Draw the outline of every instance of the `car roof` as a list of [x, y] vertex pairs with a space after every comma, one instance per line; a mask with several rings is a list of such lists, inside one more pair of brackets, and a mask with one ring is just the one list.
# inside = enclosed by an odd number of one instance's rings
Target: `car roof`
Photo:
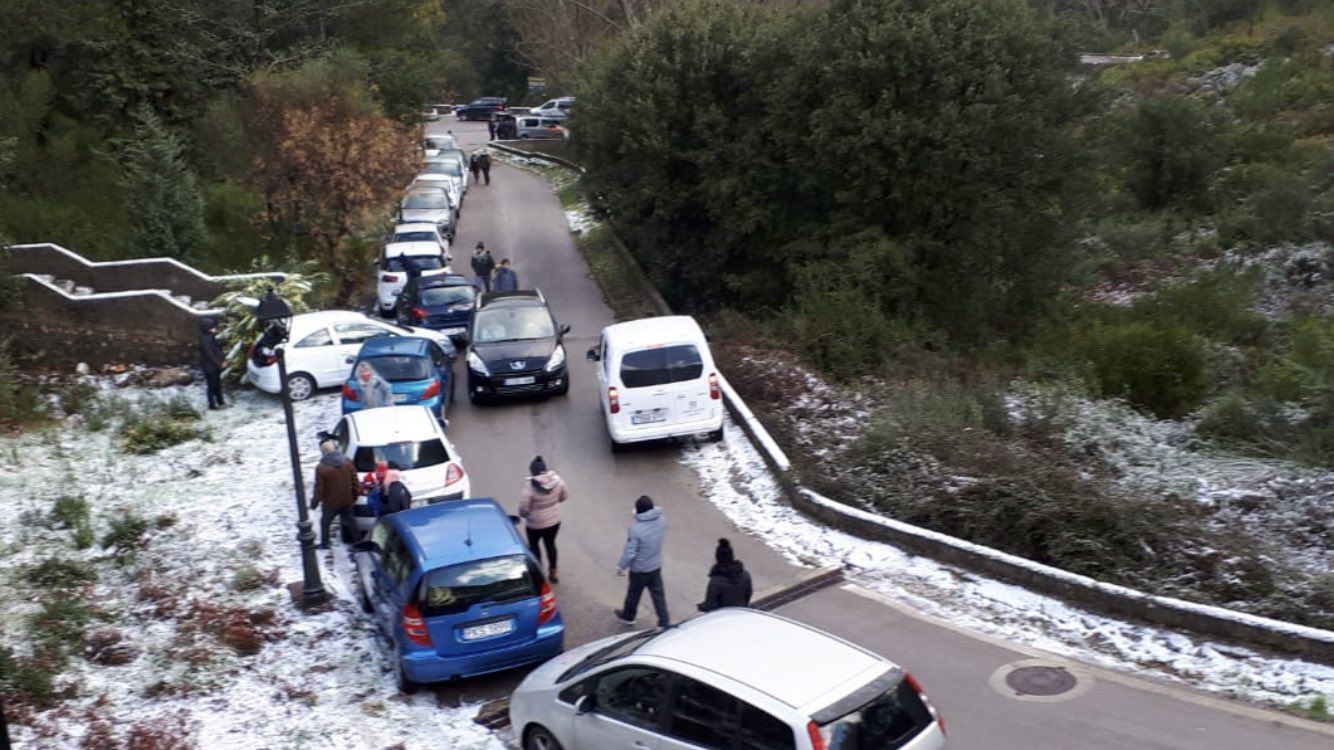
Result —
[[605, 328], [604, 333], [608, 341], [614, 342], [618, 348], [630, 349], [679, 342], [689, 342], [707, 345], [703, 331], [691, 316], [678, 315], [647, 318], [614, 324]]
[[[824, 705], [813, 705], [816, 701], [831, 702], [896, 666], [888, 660], [848, 642], [805, 625], [770, 613], [744, 608], [723, 608], [689, 620], [652, 638], [635, 652], [635, 656], [688, 664], [714, 673], [762, 692], [795, 709], [818, 709]], [[781, 655], [776, 655], [775, 647], [781, 648]]]
[[449, 273], [430, 276], [424, 276], [420, 278], [418, 284], [419, 288], [427, 288], [457, 286], [470, 286], [473, 284], [465, 275]]
[[438, 228], [435, 224], [427, 222], [408, 222], [396, 225], [394, 228], [395, 233], [403, 232], [422, 231], [438, 234]]
[[335, 324], [347, 322], [381, 322], [368, 318], [364, 313], [348, 310], [327, 310], [300, 314], [293, 316], [291, 327], [291, 339], [296, 340], [320, 328]]
[[424, 338], [412, 336], [386, 336], [366, 340], [362, 345], [358, 354], [358, 358], [394, 354], [421, 354], [429, 351], [432, 342]]
[[410, 255], [414, 257], [443, 257], [444, 251], [435, 241], [413, 241], [389, 242], [384, 248], [384, 254], [386, 258]]
[[493, 307], [545, 306], [545, 300], [539, 290], [517, 290], [513, 291], [487, 292], [481, 295], [478, 304], [478, 308]]
[[410, 406], [390, 406], [358, 410], [347, 415], [348, 424], [355, 433], [357, 446], [381, 446], [399, 442], [418, 441], [435, 437], [442, 437], [443, 433], [434, 415], [427, 406], [414, 405]]
[[512, 522], [502, 508], [492, 498], [472, 498], [434, 504], [393, 514], [391, 518], [410, 552], [423, 569], [427, 570], [473, 560], [487, 559], [505, 555], [523, 555], [528, 551], [516, 534]]

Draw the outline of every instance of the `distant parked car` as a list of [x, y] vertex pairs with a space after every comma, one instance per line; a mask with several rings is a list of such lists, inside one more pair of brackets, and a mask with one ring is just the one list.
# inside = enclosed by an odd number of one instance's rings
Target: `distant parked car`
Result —
[[[335, 310], [300, 314], [292, 318], [288, 344], [284, 344], [290, 396], [295, 402], [309, 398], [320, 388], [338, 387], [346, 380], [351, 372], [352, 362], [363, 343], [369, 339], [386, 336], [420, 336], [451, 346], [448, 336], [428, 329], [407, 327], [369, 317], [359, 312]], [[262, 391], [275, 394], [280, 392], [281, 386], [275, 362], [261, 366], [248, 357], [246, 380]]]
[[915, 679], [899, 666], [849, 642], [781, 616], [743, 608], [725, 608], [689, 619], [674, 627], [610, 637], [575, 648], [531, 671], [511, 696], [509, 708], [512, 729], [523, 750], [607, 748], [818, 750], [938, 750], [946, 744], [944, 724]]
[[384, 516], [356, 548], [354, 559], [362, 604], [393, 642], [393, 657], [398, 685], [403, 692], [411, 692], [419, 685], [500, 671], [547, 660], [562, 651], [564, 625], [552, 587], [504, 511], [493, 499], [481, 498], [438, 504]]
[[449, 272], [452, 259], [449, 253], [449, 245], [434, 224], [426, 223], [396, 225], [391, 241], [386, 244], [377, 263], [376, 286], [377, 310], [382, 317], [392, 315], [399, 294], [408, 280], [408, 263], [413, 263], [422, 275], [442, 274]]
[[444, 421], [453, 392], [452, 364], [455, 357], [455, 349], [446, 337], [445, 342], [416, 337], [383, 337], [366, 341], [353, 359], [351, 372], [342, 387], [341, 409], [344, 414], [359, 411], [363, 406], [363, 395], [356, 379], [357, 368], [364, 363], [369, 364], [376, 373], [390, 385], [395, 405], [418, 405], [428, 407]]
[[465, 197], [468, 189], [468, 176], [467, 157], [460, 151], [449, 150], [437, 153], [436, 155], [425, 158], [421, 174], [443, 174], [453, 177], [461, 193], [460, 201]]
[[422, 114], [423, 119], [427, 121], [435, 121], [439, 120], [440, 115], [433, 108], [425, 111]]
[[463, 198], [463, 193], [460, 179], [447, 173], [431, 171], [435, 168], [429, 165], [425, 171], [417, 175], [409, 186], [409, 190], [436, 188], [444, 190], [448, 194], [451, 205], [454, 206], [454, 219], [456, 223], [461, 210], [461, 205]]
[[468, 104], [455, 108], [454, 114], [461, 120], [465, 121], [490, 119], [491, 115], [505, 109], [507, 100], [500, 97], [482, 97]]
[[467, 385], [470, 399], [477, 402], [500, 396], [534, 394], [563, 395], [568, 392], [569, 384], [563, 335], [571, 329], [567, 324], [558, 326], [540, 291], [486, 292], [480, 296], [469, 328], [467, 348]]
[[435, 224], [446, 238], [452, 240], [455, 233], [455, 219], [457, 208], [451, 201], [448, 193], [440, 188], [421, 188], [407, 191], [399, 203], [398, 224], [425, 222]]
[[451, 134], [433, 134], [425, 137], [422, 144], [423, 150], [427, 155], [437, 152], [441, 149], [457, 149], [458, 145], [455, 137]]
[[561, 125], [561, 120], [534, 116], [522, 116], [515, 118], [515, 137], [521, 140], [538, 139], [558, 139], [562, 140], [566, 138], [566, 131]]
[[[462, 458], [431, 410], [421, 406], [394, 406], [362, 410], [344, 415], [331, 433], [339, 448], [353, 463], [360, 477], [373, 471], [378, 461], [393, 462], [400, 466], [400, 478], [411, 494], [413, 508], [468, 497], [471, 493], [470, 480], [465, 470]], [[360, 539], [376, 521], [364, 495], [357, 499], [353, 510], [354, 524], [349, 531], [354, 539]]]
[[568, 116], [574, 105], [575, 97], [562, 97], [556, 99], [550, 100], [530, 110], [529, 114], [538, 116], [544, 118], [563, 120]]
[[415, 325], [437, 330], [460, 342], [466, 338], [467, 327], [472, 317], [475, 303], [476, 291], [468, 277], [458, 274], [431, 275], [408, 283], [398, 297], [394, 316], [405, 325]]

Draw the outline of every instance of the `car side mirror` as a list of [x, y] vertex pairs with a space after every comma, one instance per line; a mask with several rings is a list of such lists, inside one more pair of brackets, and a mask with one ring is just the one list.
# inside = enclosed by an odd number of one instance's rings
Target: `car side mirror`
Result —
[[593, 362], [597, 362], [601, 360], [600, 355], [596, 348], [589, 348], [586, 353], [586, 360]]
[[567, 334], [571, 330], [571, 326], [568, 324], [561, 324], [559, 330], [562, 335]]
[[354, 364], [356, 360], [355, 357], [349, 355], [349, 356], [345, 357], [345, 363], [348, 364]]
[[594, 707], [594, 697], [590, 694], [586, 694], [579, 697], [575, 703], [575, 711], [576, 715], [584, 715], [590, 713]]
[[381, 554], [381, 549], [377, 542], [366, 540], [364, 541], [360, 541], [353, 545], [354, 552], [367, 552], [375, 554]]

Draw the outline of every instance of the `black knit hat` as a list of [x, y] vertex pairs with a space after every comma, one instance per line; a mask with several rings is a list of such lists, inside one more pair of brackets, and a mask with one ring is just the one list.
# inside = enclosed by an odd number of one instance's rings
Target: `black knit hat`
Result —
[[715, 552], [715, 560], [717, 564], [722, 565], [731, 564], [734, 560], [734, 552], [728, 540], [724, 538], [718, 540], [718, 545]]
[[654, 504], [651, 498], [646, 495], [642, 495], [635, 501], [635, 513], [644, 513], [654, 508]]
[[535, 476], [547, 471], [547, 467], [542, 457], [538, 455], [530, 462], [529, 471], [531, 476]]

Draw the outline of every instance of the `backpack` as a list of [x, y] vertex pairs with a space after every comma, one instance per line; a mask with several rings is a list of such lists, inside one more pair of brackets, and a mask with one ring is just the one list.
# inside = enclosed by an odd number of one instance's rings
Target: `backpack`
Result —
[[377, 488], [370, 490], [366, 495], [367, 506], [373, 517], [378, 518], [382, 515], [382, 502], [381, 491]]
[[411, 505], [411, 493], [401, 481], [396, 481], [385, 490], [385, 496], [381, 504], [383, 515], [409, 509]]

